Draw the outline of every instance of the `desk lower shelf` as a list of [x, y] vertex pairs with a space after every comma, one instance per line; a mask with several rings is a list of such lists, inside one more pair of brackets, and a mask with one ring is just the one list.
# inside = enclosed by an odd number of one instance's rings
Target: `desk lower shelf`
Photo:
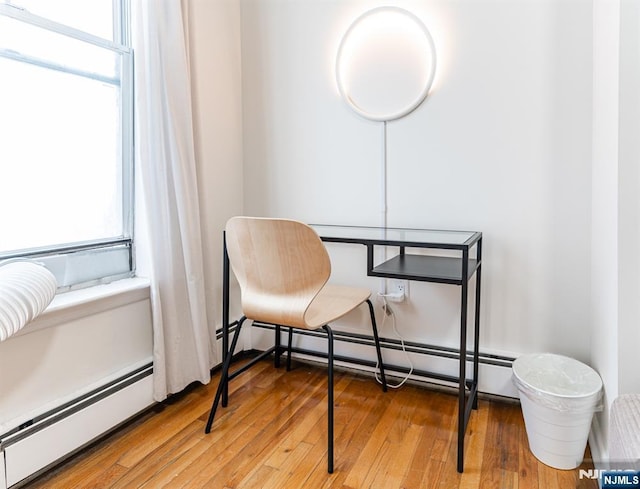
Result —
[[[446, 257], [426, 255], [402, 254], [388, 260], [369, 271], [368, 275], [372, 276], [410, 280], [461, 285], [463, 281], [462, 274], [462, 259], [458, 257]], [[479, 265], [478, 261], [474, 259], [469, 259], [468, 270], [468, 277], [471, 277]]]

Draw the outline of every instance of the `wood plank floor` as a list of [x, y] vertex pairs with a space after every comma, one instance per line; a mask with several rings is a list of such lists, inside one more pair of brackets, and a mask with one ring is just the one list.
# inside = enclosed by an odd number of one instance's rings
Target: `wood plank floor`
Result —
[[[456, 397], [448, 392], [410, 385], [384, 393], [371, 377], [344, 371], [335, 372], [335, 474], [326, 473], [326, 368], [297, 362], [290, 373], [264, 361], [231, 382], [229, 407], [219, 409], [211, 434], [205, 436], [204, 428], [218, 376], [209, 385], [191, 388], [160, 405], [31, 483], [27, 486], [34, 489], [145, 488], [189, 488], [236, 489], [263, 488], [417, 489], [438, 488], [537, 489], [598, 488], [596, 481], [579, 479], [578, 470], [562, 471], [550, 468], [539, 462], [529, 451], [519, 404], [481, 399], [478, 410], [472, 414], [466, 437], [465, 473], [456, 473]], [[582, 468], [593, 467], [585, 461]]]

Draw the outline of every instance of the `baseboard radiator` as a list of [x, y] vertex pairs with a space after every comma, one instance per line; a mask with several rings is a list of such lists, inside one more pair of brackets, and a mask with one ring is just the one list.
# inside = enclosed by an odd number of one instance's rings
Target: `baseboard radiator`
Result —
[[98, 438], [111, 431], [132, 417], [154, 404], [153, 397], [152, 364], [148, 363], [98, 388], [37, 417], [6, 433], [0, 435], [0, 489], [16, 489], [24, 486], [36, 477], [68, 457], [76, 453]]
[[[401, 352], [403, 348], [406, 352], [445, 363], [454, 368], [455, 374], [437, 373], [414, 368], [412, 377], [418, 379], [429, 379], [430, 382], [444, 385], [457, 386], [457, 369], [460, 353], [459, 349], [409, 341], [405, 341], [403, 347], [398, 339], [387, 338], [380, 336], [380, 344], [384, 356], [389, 352]], [[487, 353], [479, 351], [480, 380], [479, 391], [504, 397], [517, 398], [518, 394], [511, 381], [511, 367], [515, 357]], [[334, 341], [356, 347], [361, 346], [373, 348], [374, 344], [373, 340], [370, 336], [342, 331], [334, 330]], [[343, 356], [337, 353], [333, 356], [338, 363], [352, 368], [373, 371], [377, 365], [375, 361]], [[409, 373], [410, 368], [385, 361], [385, 373], [390, 376], [401, 377]], [[293, 347], [292, 352], [299, 357], [308, 359], [317, 358], [327, 358], [326, 353], [298, 347]], [[293, 330], [294, 338], [322, 338], [324, 343], [325, 333], [321, 331]], [[268, 331], [275, 331], [275, 326], [259, 322], [253, 322], [254, 327]], [[469, 363], [472, 359], [472, 353], [467, 352], [466, 358]], [[233, 323], [229, 331], [235, 331], [237, 323]], [[283, 336], [281, 345], [286, 345], [286, 336]]]

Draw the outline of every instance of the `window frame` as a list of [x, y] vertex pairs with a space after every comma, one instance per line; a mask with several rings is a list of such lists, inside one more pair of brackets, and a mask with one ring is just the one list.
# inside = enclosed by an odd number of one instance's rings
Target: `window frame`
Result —
[[[134, 84], [134, 58], [131, 43], [130, 0], [112, 0], [113, 12], [113, 41], [99, 37], [89, 33], [31, 13], [25, 9], [9, 3], [0, 3], [0, 14], [37, 27], [109, 50], [119, 55], [121, 60], [118, 84], [120, 88], [120, 143], [122, 186], [122, 235], [103, 239], [58, 244], [20, 250], [0, 252], [0, 263], [15, 260], [33, 259], [42, 263], [54, 273], [58, 282], [58, 291], [65, 291], [135, 276], [134, 233]], [[100, 75], [84, 72], [9, 50], [0, 49], [0, 57], [6, 58], [97, 80], [103, 80]], [[91, 259], [100, 260], [88, 266]]]

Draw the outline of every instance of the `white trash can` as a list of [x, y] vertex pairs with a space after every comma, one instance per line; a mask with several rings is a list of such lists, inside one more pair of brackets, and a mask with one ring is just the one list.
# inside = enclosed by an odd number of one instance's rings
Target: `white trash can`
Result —
[[530, 448], [535, 457], [545, 464], [555, 468], [568, 470], [578, 467], [582, 462], [594, 412], [599, 409], [602, 386], [601, 378], [592, 368], [574, 359], [559, 355], [545, 353], [523, 355], [513, 362], [513, 381], [518, 389]]

